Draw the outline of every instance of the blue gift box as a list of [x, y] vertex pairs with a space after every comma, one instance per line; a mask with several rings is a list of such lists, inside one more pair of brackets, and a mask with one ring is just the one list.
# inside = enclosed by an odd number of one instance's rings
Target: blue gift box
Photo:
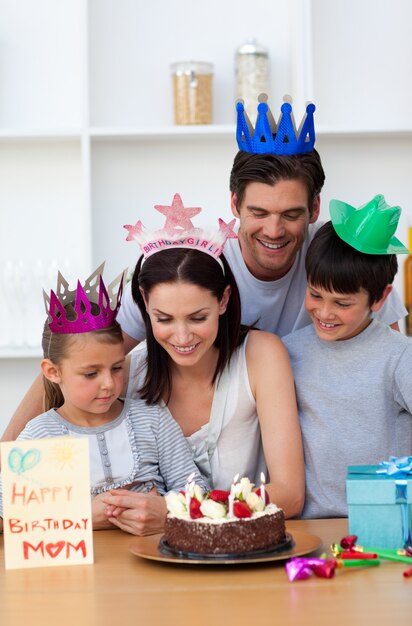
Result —
[[412, 475], [399, 473], [394, 475], [383, 473], [377, 473], [377, 469], [382, 471], [382, 465], [366, 465], [364, 466], [349, 466], [346, 485], [347, 489], [348, 517], [349, 533], [358, 536], [357, 543], [367, 546], [396, 549], [401, 548], [410, 541], [412, 530]]

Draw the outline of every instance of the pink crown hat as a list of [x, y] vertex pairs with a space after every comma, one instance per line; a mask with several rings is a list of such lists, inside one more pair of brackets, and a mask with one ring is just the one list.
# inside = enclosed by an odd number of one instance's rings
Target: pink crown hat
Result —
[[153, 207], [167, 217], [163, 229], [151, 232], [144, 229], [142, 222], [138, 220], [135, 225], [123, 225], [128, 231], [127, 241], [136, 240], [140, 247], [143, 255], [143, 261], [159, 251], [176, 248], [196, 249], [213, 257], [223, 266], [219, 258], [228, 238], [238, 238], [233, 229], [236, 222], [235, 218], [228, 223], [219, 218], [218, 223], [218, 229], [213, 231], [196, 228], [190, 219], [202, 211], [200, 207], [184, 207], [181, 197], [176, 193], [170, 206], [158, 205]]
[[[52, 333], [59, 334], [76, 334], [98, 330], [110, 327], [116, 318], [120, 306], [126, 272], [122, 272], [119, 276], [106, 287], [102, 276], [104, 267], [103, 262], [86, 280], [83, 286], [78, 281], [76, 290], [70, 290], [69, 285], [60, 272], [58, 272], [57, 286], [56, 291], [51, 290], [49, 297], [44, 290], [43, 293], [46, 310], [49, 317], [49, 327]], [[66, 308], [69, 304], [77, 317], [72, 320], [68, 319]], [[99, 308], [97, 314], [92, 313], [93, 304], [97, 304]]]

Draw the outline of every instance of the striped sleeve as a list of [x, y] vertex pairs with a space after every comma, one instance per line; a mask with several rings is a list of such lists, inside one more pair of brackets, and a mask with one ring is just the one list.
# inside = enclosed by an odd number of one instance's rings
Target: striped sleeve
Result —
[[43, 414], [29, 421], [24, 429], [20, 434], [17, 439], [22, 440], [41, 439], [46, 438], [59, 437], [67, 435], [67, 430], [64, 430], [62, 426], [50, 411]]

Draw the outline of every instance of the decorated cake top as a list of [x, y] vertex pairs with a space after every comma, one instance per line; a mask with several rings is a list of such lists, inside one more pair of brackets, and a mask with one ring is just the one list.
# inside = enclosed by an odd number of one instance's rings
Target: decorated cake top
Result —
[[172, 491], [165, 496], [169, 515], [185, 520], [194, 520], [198, 522], [219, 523], [254, 518], [270, 513], [274, 513], [279, 510], [277, 506], [270, 503], [268, 494], [264, 487], [264, 480], [260, 488], [253, 490], [254, 486], [249, 479], [244, 477], [239, 480], [235, 477], [230, 491], [216, 489], [206, 492], [192, 480], [192, 476], [188, 477], [185, 490], [180, 492]]

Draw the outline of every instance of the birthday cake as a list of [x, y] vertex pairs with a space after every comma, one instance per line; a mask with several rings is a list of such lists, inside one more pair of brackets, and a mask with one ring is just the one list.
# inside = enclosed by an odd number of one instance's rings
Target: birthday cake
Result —
[[215, 490], [205, 493], [197, 486], [193, 486], [191, 492], [170, 492], [166, 497], [168, 512], [166, 519], [164, 539], [168, 548], [178, 552], [208, 555], [233, 555], [273, 549], [286, 542], [284, 511], [270, 502], [266, 491], [260, 496], [260, 489], [253, 491], [253, 484], [246, 478], [242, 478], [231, 491]]

